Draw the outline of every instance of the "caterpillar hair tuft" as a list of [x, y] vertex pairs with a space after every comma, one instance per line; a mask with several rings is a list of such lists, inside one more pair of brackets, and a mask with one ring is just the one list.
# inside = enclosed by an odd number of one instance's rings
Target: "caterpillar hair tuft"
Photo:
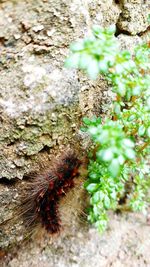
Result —
[[30, 227], [30, 229], [40, 222], [45, 229], [51, 234], [58, 233], [61, 227], [61, 222], [59, 214], [59, 202], [62, 197], [66, 194], [68, 190], [74, 187], [74, 177], [79, 176], [79, 166], [81, 165], [81, 161], [78, 159], [76, 154], [72, 151], [69, 151], [54, 161], [49, 168], [47, 168], [40, 173], [35, 175], [32, 179], [28, 186], [28, 189], [23, 198], [22, 202], [20, 206], [20, 213], [23, 218], [23, 221], [26, 227]]

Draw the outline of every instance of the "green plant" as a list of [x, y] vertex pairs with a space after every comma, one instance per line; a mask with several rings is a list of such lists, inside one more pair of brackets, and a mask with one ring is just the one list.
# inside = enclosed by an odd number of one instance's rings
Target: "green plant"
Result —
[[[147, 194], [150, 183], [150, 168], [149, 166], [150, 158], [150, 92], [149, 88], [150, 82], [150, 78], [149, 74], [150, 68], [150, 44], [143, 44], [136, 47], [133, 54], [128, 51], [120, 51], [117, 39], [114, 35], [115, 33], [115, 28], [102, 29], [95, 26], [91, 37], [85, 39], [71, 45], [71, 53], [65, 63], [67, 67], [73, 67], [82, 69], [92, 78], [96, 79], [99, 74], [103, 74], [116, 95], [111, 108], [103, 121], [99, 118], [90, 119], [84, 117], [83, 121], [85, 126], [81, 128], [90, 135], [93, 141], [94, 147], [89, 154], [88, 177], [84, 185], [90, 196], [89, 220], [96, 225], [101, 233], [107, 228], [108, 215], [108, 211], [117, 209], [121, 199], [127, 196], [126, 205], [134, 211], [143, 211], [145, 214], [148, 203], [148, 198]], [[127, 191], [127, 187], [131, 189]]]

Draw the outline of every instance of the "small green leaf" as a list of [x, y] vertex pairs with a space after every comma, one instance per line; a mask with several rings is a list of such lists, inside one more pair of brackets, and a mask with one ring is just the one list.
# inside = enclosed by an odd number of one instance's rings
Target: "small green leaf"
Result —
[[134, 146], [134, 142], [130, 140], [132, 139], [127, 139], [127, 138], [123, 140], [123, 142], [126, 147], [130, 147], [133, 148]]
[[116, 196], [117, 198], [116, 193], [114, 190], [110, 195], [113, 200], [116, 200]]
[[108, 71], [108, 66], [109, 68], [108, 63], [108, 62], [104, 60], [101, 60], [98, 65], [99, 65], [99, 71], [105, 73], [109, 72]]
[[89, 125], [91, 125], [91, 120], [89, 118], [85, 117], [83, 119], [84, 124]]
[[110, 207], [110, 200], [108, 196], [106, 195], [104, 199], [104, 205], [106, 209], [109, 209]]
[[112, 176], [115, 177], [119, 175], [121, 169], [118, 159], [113, 159], [110, 165], [109, 166], [109, 170]]
[[147, 135], [150, 139], [150, 125], [147, 129]]
[[121, 166], [122, 164], [123, 166], [123, 164], [125, 161], [125, 159], [123, 155], [119, 155], [118, 160]]
[[84, 46], [82, 40], [80, 42], [76, 42], [72, 44], [71, 44], [70, 48], [72, 52], [78, 52], [84, 49]]
[[139, 95], [141, 91], [142, 88], [139, 86], [137, 86], [132, 89], [132, 94], [135, 96]]
[[99, 68], [98, 63], [97, 61], [93, 59], [93, 61], [92, 59], [88, 67], [87, 72], [90, 77], [90, 78], [95, 80], [98, 76], [99, 72]]
[[99, 202], [100, 200], [100, 192], [99, 191], [95, 193], [94, 193], [92, 197], [92, 203], [95, 204]]
[[128, 159], [135, 159], [135, 151], [133, 149], [127, 148], [125, 150], [125, 154]]
[[123, 83], [119, 85], [118, 88], [118, 92], [121, 96], [125, 96], [126, 93], [126, 89]]
[[93, 60], [91, 56], [85, 53], [83, 54], [81, 54], [80, 57], [79, 64], [79, 68], [84, 69], [85, 69], [90, 65], [92, 60]]
[[98, 132], [97, 128], [98, 127], [90, 126], [88, 130], [89, 134], [94, 135], [96, 135]]
[[141, 125], [138, 130], [138, 134], [141, 136], [143, 136], [146, 130], [144, 125]]
[[111, 148], [109, 148], [105, 150], [102, 152], [102, 159], [107, 162], [111, 161], [113, 158], [113, 152]]
[[102, 27], [101, 29], [99, 25], [93, 25], [92, 29], [94, 34], [98, 35], [99, 34], [101, 33], [102, 29]]
[[103, 233], [106, 229], [107, 225], [107, 221], [105, 220], [99, 220], [101, 221], [97, 221], [95, 224], [96, 228], [98, 229], [99, 233]]
[[116, 102], [114, 105], [114, 111], [116, 114], [120, 114], [121, 110], [121, 108], [120, 104]]
[[90, 173], [89, 176], [91, 180], [98, 180], [99, 178], [100, 177], [96, 174], [98, 173]]
[[71, 68], [70, 67], [74, 68], [78, 68], [80, 58], [80, 54], [76, 53], [71, 55], [66, 59], [65, 63], [65, 67]]
[[135, 115], [131, 115], [128, 119], [129, 122], [135, 120], [136, 118], [136, 116]]
[[94, 183], [90, 183], [86, 188], [88, 192], [92, 193], [97, 190], [98, 186], [98, 184]]
[[88, 129], [84, 127], [80, 127], [80, 130], [83, 132], [87, 132], [88, 130]]

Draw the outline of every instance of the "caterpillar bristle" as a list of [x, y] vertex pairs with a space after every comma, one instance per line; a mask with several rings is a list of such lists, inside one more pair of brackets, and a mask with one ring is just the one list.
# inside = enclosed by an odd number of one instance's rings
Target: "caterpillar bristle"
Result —
[[67, 191], [73, 187], [74, 187], [74, 177], [78, 176], [79, 174], [78, 170], [81, 163], [76, 154], [72, 151], [68, 151], [58, 158], [54, 160], [50, 167], [46, 168], [39, 174], [34, 175], [31, 180], [27, 185], [27, 189], [20, 206], [20, 213], [23, 219], [24, 225], [30, 229], [30, 230], [40, 223], [50, 234], [54, 234], [59, 232], [61, 227], [61, 222], [59, 212], [59, 202], [62, 197], [66, 195]]

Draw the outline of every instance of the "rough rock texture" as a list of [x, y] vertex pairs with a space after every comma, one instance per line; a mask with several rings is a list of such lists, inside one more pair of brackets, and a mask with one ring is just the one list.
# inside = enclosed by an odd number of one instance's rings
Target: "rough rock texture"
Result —
[[[69, 44], [74, 40], [86, 36], [93, 23], [106, 27], [112, 24], [116, 24], [118, 29], [118, 38], [122, 47], [133, 50], [134, 45], [148, 39], [147, 29], [148, 29], [147, 15], [149, 11], [149, 1], [115, 1], [109, 0], [105, 1], [99, 0], [94, 1], [76, 0], [32, 0], [12, 1], [2, 0], [0, 4], [0, 175], [1, 179], [0, 190], [0, 200], [1, 204], [0, 213], [0, 245], [2, 249], [0, 255], [4, 266], [50, 266], [84, 266], [142, 266], [150, 266], [149, 247], [149, 226], [142, 215], [127, 215], [121, 216], [112, 215], [110, 229], [101, 238], [86, 222], [83, 212], [87, 197], [82, 188], [82, 183], [85, 175], [81, 171], [81, 177], [76, 181], [77, 185], [62, 201], [60, 211], [63, 224], [63, 232], [58, 236], [50, 237], [40, 228], [41, 236], [35, 234], [33, 240], [25, 241], [20, 246], [20, 241], [26, 238], [26, 231], [14, 212], [16, 205], [18, 205], [26, 183], [24, 177], [32, 171], [41, 169], [41, 164], [50, 164], [51, 159], [68, 147], [74, 147], [82, 157], [88, 146], [88, 139], [80, 132], [81, 120], [84, 115], [92, 116], [93, 114], [102, 115], [107, 111], [112, 98], [109, 88], [103, 78], [96, 81], [90, 81], [82, 72], [64, 69], [64, 61], [68, 51]], [[8, 256], [5, 251], [11, 246]]]
[[[80, 108], [79, 101], [79, 93], [93, 86], [97, 88], [98, 96], [96, 99], [101, 99], [100, 93], [102, 86], [88, 81], [80, 77], [76, 71], [69, 71], [64, 68], [64, 61], [67, 54], [69, 44], [75, 39], [87, 33], [86, 22], [87, 16], [85, 6], [80, 4], [80, 1], [42, 1], [8, 1], [4, 4], [1, 4], [0, 15], [0, 47], [1, 51], [0, 64], [1, 76], [0, 89], [1, 93], [0, 98], [1, 119], [0, 146], [1, 155], [0, 176], [10, 179], [17, 177], [22, 178], [24, 174], [32, 170], [38, 168], [37, 155], [39, 160], [41, 151], [52, 149], [58, 150], [59, 147], [71, 142], [79, 127], [80, 119], [85, 112], [84, 108]], [[91, 15], [97, 23], [107, 26], [111, 23], [115, 23], [119, 15], [119, 8], [115, 5], [110, 10], [111, 0], [105, 5], [97, 2], [89, 4]], [[94, 102], [86, 103], [83, 98], [84, 105], [81, 106], [87, 105], [86, 111], [91, 109]], [[104, 9], [108, 19], [104, 17], [103, 12], [96, 12]], [[99, 13], [101, 16], [97, 17]]]
[[109, 230], [101, 237], [98, 235], [96, 230], [91, 228], [90, 230], [81, 227], [76, 229], [70, 228], [67, 234], [62, 233], [61, 236], [51, 239], [47, 237], [43, 239], [43, 236], [37, 240], [33, 239], [31, 243], [22, 244], [21, 250], [16, 254], [15, 252], [7, 256], [7, 260], [3, 266], [14, 267], [26, 267], [30, 266], [35, 267], [76, 267], [80, 266], [81, 267], [122, 267], [126, 266], [131, 267], [149, 267], [150, 265], [149, 249], [150, 243], [150, 226], [146, 225], [142, 217], [135, 215], [124, 215], [120, 216], [111, 216], [111, 224]]
[[120, 31], [133, 35], [139, 34], [140, 33], [146, 31], [149, 25], [148, 18], [150, 7], [150, 5], [149, 0], [146, 1], [142, 0], [133, 0], [129, 1], [127, 0], [123, 0], [122, 3], [121, 7], [122, 11], [118, 20], [117, 25], [120, 30]]

